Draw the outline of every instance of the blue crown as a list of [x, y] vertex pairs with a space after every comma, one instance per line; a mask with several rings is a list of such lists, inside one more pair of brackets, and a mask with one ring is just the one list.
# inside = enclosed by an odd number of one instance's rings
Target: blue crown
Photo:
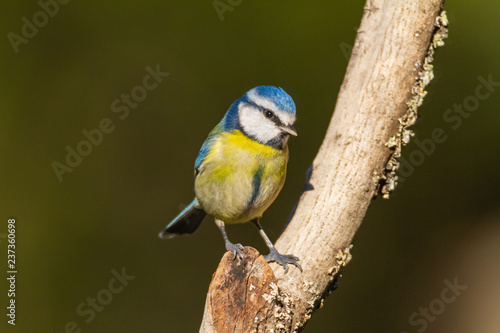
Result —
[[247, 93], [254, 91], [258, 96], [269, 100], [273, 102], [280, 110], [294, 114], [295, 114], [296, 107], [294, 102], [290, 95], [287, 94], [281, 87], [267, 86], [258, 86]]

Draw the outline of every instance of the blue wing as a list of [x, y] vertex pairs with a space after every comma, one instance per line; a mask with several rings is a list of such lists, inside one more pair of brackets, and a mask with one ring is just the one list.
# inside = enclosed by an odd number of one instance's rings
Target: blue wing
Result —
[[199, 168], [208, 154], [214, 142], [214, 140], [219, 134], [223, 132], [223, 127], [221, 122], [210, 132], [207, 138], [203, 144], [197, 157], [195, 163], [195, 170], [197, 174]]

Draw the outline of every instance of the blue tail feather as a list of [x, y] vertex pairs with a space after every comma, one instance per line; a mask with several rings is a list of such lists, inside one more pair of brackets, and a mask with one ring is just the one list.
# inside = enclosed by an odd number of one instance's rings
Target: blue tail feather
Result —
[[199, 226], [207, 214], [204, 210], [200, 208], [197, 199], [194, 199], [192, 203], [189, 205], [160, 232], [159, 235], [160, 238], [171, 238], [177, 235], [186, 234], [190, 234], [194, 232]]

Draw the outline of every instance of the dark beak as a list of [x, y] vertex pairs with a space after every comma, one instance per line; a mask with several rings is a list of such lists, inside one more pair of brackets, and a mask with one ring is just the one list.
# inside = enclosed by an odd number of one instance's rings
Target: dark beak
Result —
[[292, 125], [287, 125], [289, 126], [282, 126], [280, 129], [284, 132], [290, 135], [296, 136], [298, 135], [296, 130], [295, 129]]

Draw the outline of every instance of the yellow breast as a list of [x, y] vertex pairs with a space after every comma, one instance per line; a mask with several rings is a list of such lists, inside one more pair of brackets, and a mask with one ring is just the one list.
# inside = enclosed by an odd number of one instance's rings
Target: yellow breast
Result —
[[249, 138], [240, 131], [234, 131], [230, 133], [222, 133], [215, 139], [214, 143], [199, 169], [195, 182], [195, 192], [198, 200], [207, 213], [227, 223], [239, 223], [246, 222], [260, 216], [274, 200], [283, 186], [286, 174], [286, 166], [288, 158], [288, 148], [281, 150], [259, 143]]

